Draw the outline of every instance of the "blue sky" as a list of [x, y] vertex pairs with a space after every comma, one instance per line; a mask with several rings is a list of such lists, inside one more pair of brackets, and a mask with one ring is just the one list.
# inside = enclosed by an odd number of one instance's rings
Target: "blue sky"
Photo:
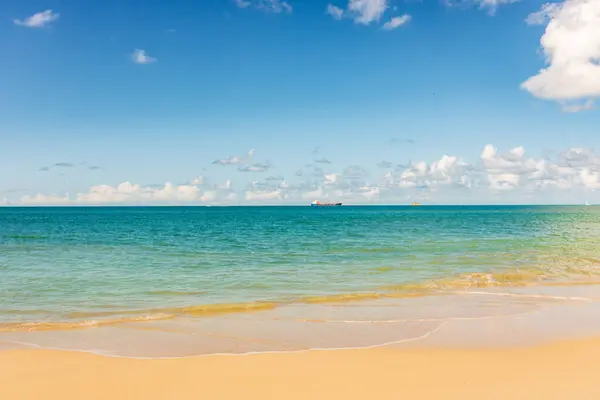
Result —
[[[594, 62], [600, 39], [589, 30], [600, 21], [599, 0], [566, 0], [545, 7], [542, 1], [479, 0], [443, 1], [339, 0], [335, 1], [225, 0], [151, 2], [115, 0], [98, 1], [12, 1], [0, 3], [0, 50], [4, 56], [0, 68], [0, 202], [15, 204], [227, 203], [303, 203], [313, 195], [325, 199], [343, 198], [355, 203], [403, 203], [417, 198], [432, 202], [575, 202], [594, 197], [600, 182], [598, 156], [592, 150], [600, 141], [594, 98], [600, 94]], [[569, 38], [593, 37], [564, 51], [564, 32], [553, 29], [577, 12], [595, 16], [591, 21], [577, 20]], [[582, 60], [579, 77], [571, 82], [564, 58]], [[486, 160], [482, 152], [489, 143], [497, 148], [497, 154]], [[440, 173], [438, 164], [444, 155], [456, 158]], [[234, 155], [242, 161], [233, 165], [213, 164]], [[391, 19], [405, 16], [400, 27], [385, 29]], [[588, 161], [574, 167], [566, 154]], [[527, 151], [517, 159], [511, 150], [521, 146]], [[391, 168], [377, 168], [381, 161], [391, 162]], [[128, 181], [134, 189], [117, 185]], [[331, 163], [313, 163], [323, 157]]]

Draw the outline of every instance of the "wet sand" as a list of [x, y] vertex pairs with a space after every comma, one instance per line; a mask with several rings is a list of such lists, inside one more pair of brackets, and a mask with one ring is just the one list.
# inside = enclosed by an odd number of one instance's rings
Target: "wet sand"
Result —
[[439, 296], [320, 305], [298, 305], [259, 312], [195, 319], [159, 321], [62, 331], [0, 332], [0, 399], [263, 399], [564, 399], [600, 399], [600, 286], [582, 286], [481, 289]]
[[527, 348], [499, 349], [395, 349], [391, 348], [229, 356], [205, 356], [175, 359], [149, 360], [114, 358], [82, 353], [44, 350], [11, 350], [0, 352], [0, 399], [134, 399], [362, 399], [366, 398], [389, 399], [407, 398], [420, 399], [591, 399], [600, 397], [600, 338], [569, 341]]

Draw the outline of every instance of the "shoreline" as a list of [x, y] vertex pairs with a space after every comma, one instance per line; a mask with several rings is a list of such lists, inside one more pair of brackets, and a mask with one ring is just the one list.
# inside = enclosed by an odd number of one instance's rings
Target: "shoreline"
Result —
[[451, 277], [431, 279], [421, 282], [408, 282], [383, 286], [370, 291], [309, 295], [286, 299], [261, 299], [230, 303], [203, 303], [143, 310], [127, 309], [104, 311], [75, 312], [60, 320], [31, 320], [15, 322], [0, 321], [0, 334], [9, 332], [56, 331], [86, 329], [96, 327], [119, 325], [119, 324], [177, 319], [181, 317], [207, 317], [234, 314], [250, 314], [298, 305], [310, 305], [347, 304], [389, 299], [406, 299], [436, 296], [450, 296], [462, 293], [475, 294], [477, 290], [526, 289], [562, 287], [596, 286], [600, 288], [599, 276], [593, 275], [576, 274], [569, 279], [552, 279], [551, 275], [543, 276], [539, 269], [510, 270], [495, 272], [473, 272], [460, 274]]
[[149, 399], [186, 398], [235, 399], [243, 398], [304, 399], [309, 398], [348, 399], [371, 398], [396, 399], [400, 396], [423, 399], [466, 399], [538, 399], [593, 398], [600, 396], [600, 387], [596, 383], [600, 368], [600, 336], [591, 338], [554, 342], [549, 344], [507, 349], [461, 349], [441, 347], [423, 348], [386, 348], [332, 351], [310, 351], [292, 354], [260, 354], [231, 357], [218, 355], [166, 360], [146, 360], [120, 359], [66, 351], [36, 350], [14, 350], [0, 351], [0, 398], [89, 399], [119, 399], [140, 398]]
[[400, 297], [337, 303], [297, 304], [254, 312], [160, 319], [94, 326], [80, 329], [0, 332], [0, 351], [14, 349], [48, 349], [79, 352], [133, 359], [175, 359], [218, 354], [292, 354], [310, 351], [339, 351], [388, 347], [399, 348], [501, 348], [526, 347], [543, 343], [600, 336], [600, 285], [500, 287], [448, 293], [443, 296]]
[[[152, 321], [76, 330], [0, 333], [0, 398], [64, 400], [149, 399], [306, 399], [441, 399], [535, 399], [600, 398], [600, 385], [596, 384], [600, 366], [600, 285], [488, 288], [440, 296], [382, 299], [320, 304], [300, 304], [252, 313], [232, 314], [180, 320]], [[6, 342], [20, 338], [30, 341], [28, 347]], [[327, 345], [334, 348], [315, 348]]]

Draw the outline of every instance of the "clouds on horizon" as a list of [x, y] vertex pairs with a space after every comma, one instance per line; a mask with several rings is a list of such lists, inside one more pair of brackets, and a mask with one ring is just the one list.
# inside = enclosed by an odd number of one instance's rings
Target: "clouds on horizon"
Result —
[[382, 169], [378, 168], [368, 169], [359, 165], [340, 167], [326, 165], [328, 171], [315, 166], [311, 174], [294, 175], [287, 178], [282, 175], [272, 175], [242, 187], [236, 187], [230, 179], [221, 184], [211, 184], [205, 176], [199, 176], [185, 184], [141, 185], [125, 181], [115, 186], [103, 184], [93, 186], [86, 192], [59, 194], [26, 194], [10, 203], [16, 205], [38, 205], [197, 204], [226, 205], [231, 204], [301, 204], [314, 199], [360, 203], [406, 203], [412, 200], [424, 200], [437, 203], [518, 202], [563, 202], [571, 197], [576, 202], [584, 202], [583, 196], [600, 189], [600, 155], [588, 148], [569, 148], [551, 157], [528, 157], [525, 149], [521, 146], [502, 152], [492, 145], [485, 145], [476, 162], [468, 162], [458, 156], [446, 155], [435, 161], [412, 162], [397, 169], [390, 169], [392, 162], [385, 162]]

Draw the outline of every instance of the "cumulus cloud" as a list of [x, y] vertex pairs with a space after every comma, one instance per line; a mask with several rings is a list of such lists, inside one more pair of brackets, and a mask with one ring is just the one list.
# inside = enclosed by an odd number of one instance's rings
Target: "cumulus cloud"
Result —
[[139, 64], [148, 64], [153, 63], [157, 61], [157, 59], [148, 55], [147, 54], [145, 50], [141, 49], [135, 49], [131, 55], [131, 58], [134, 63]]
[[[356, 24], [368, 25], [379, 22], [385, 13], [389, 6], [389, 0], [348, 0], [347, 4], [345, 9], [332, 4], [328, 4], [325, 12], [337, 21], [347, 17], [353, 20]], [[393, 22], [391, 20], [388, 24]], [[392, 23], [399, 23], [396, 21]]]
[[[529, 155], [524, 147], [518, 146], [502, 151], [489, 143], [483, 147], [479, 156], [470, 162], [456, 155], [445, 154], [435, 160], [411, 162], [392, 169], [390, 161], [383, 164], [386, 168], [369, 168], [356, 164], [351, 164], [339, 169], [329, 165], [327, 173], [316, 165], [310, 165], [306, 173], [293, 175], [288, 183], [281, 175], [271, 175], [262, 180], [255, 180], [236, 189], [230, 179], [220, 184], [209, 184], [207, 177], [199, 176], [184, 184], [141, 185], [126, 181], [118, 185], [95, 185], [86, 191], [75, 193], [43, 194], [29, 194], [22, 197], [20, 204], [29, 205], [52, 205], [183, 204], [230, 204], [237, 202], [280, 204], [285, 203], [305, 204], [307, 200], [340, 201], [347, 203], [402, 203], [417, 200], [457, 203], [524, 201], [548, 202], [558, 198], [559, 203], [571, 198], [579, 201], [593, 191], [600, 190], [600, 155], [591, 149], [574, 147], [555, 153], [538, 157]], [[262, 172], [269, 164], [251, 163], [241, 167], [257, 167], [256, 172]], [[18, 203], [17, 198], [4, 193], [9, 201]]]
[[568, 112], [575, 112], [591, 109], [593, 103], [589, 100], [600, 96], [600, 0], [566, 0], [561, 3], [546, 4], [539, 11], [528, 16], [526, 20], [528, 24], [546, 24], [545, 32], [540, 41], [541, 47], [545, 55], [546, 66], [535, 75], [523, 82], [521, 87], [537, 98], [558, 101], [563, 105], [563, 109]]
[[411, 16], [407, 14], [398, 17], [394, 17], [388, 21], [388, 22], [383, 25], [382, 29], [387, 30], [393, 30], [403, 25], [407, 24], [411, 20]]
[[349, 12], [353, 15], [354, 21], [359, 24], [369, 25], [374, 22], [378, 22], [385, 12], [388, 7], [388, 0], [349, 0], [347, 8]]
[[59, 19], [60, 15], [59, 13], [55, 13], [50, 9], [35, 14], [22, 20], [16, 19], [12, 22], [17, 25], [32, 28], [41, 28], [48, 25], [53, 22]]
[[26, 205], [43, 205], [41, 206], [50, 205], [68, 205], [75, 204], [74, 202], [68, 194], [62, 195], [58, 195], [50, 194], [48, 195], [39, 193], [32, 196], [28, 195], [24, 195], [20, 200], [21, 204]]
[[231, 181], [227, 181], [223, 184], [210, 187], [205, 185], [207, 181], [202, 177], [197, 177], [189, 184], [176, 185], [168, 182], [163, 185], [144, 185], [131, 183], [126, 181], [114, 186], [105, 184], [95, 185], [85, 192], [80, 192], [73, 195], [68, 193], [59, 195], [38, 193], [34, 195], [23, 195], [19, 202], [24, 205], [141, 205], [164, 204], [192, 204], [215, 203], [226, 203], [235, 199], [237, 195], [232, 188]]
[[580, 172], [580, 178], [584, 186], [588, 188], [596, 190], [596, 189], [600, 189], [600, 173], [591, 170], [587, 168], [583, 168]]
[[195, 178], [191, 181], [192, 186], [193, 185], [203, 185], [205, 182], [205, 178], [203, 176], [199, 176]]

